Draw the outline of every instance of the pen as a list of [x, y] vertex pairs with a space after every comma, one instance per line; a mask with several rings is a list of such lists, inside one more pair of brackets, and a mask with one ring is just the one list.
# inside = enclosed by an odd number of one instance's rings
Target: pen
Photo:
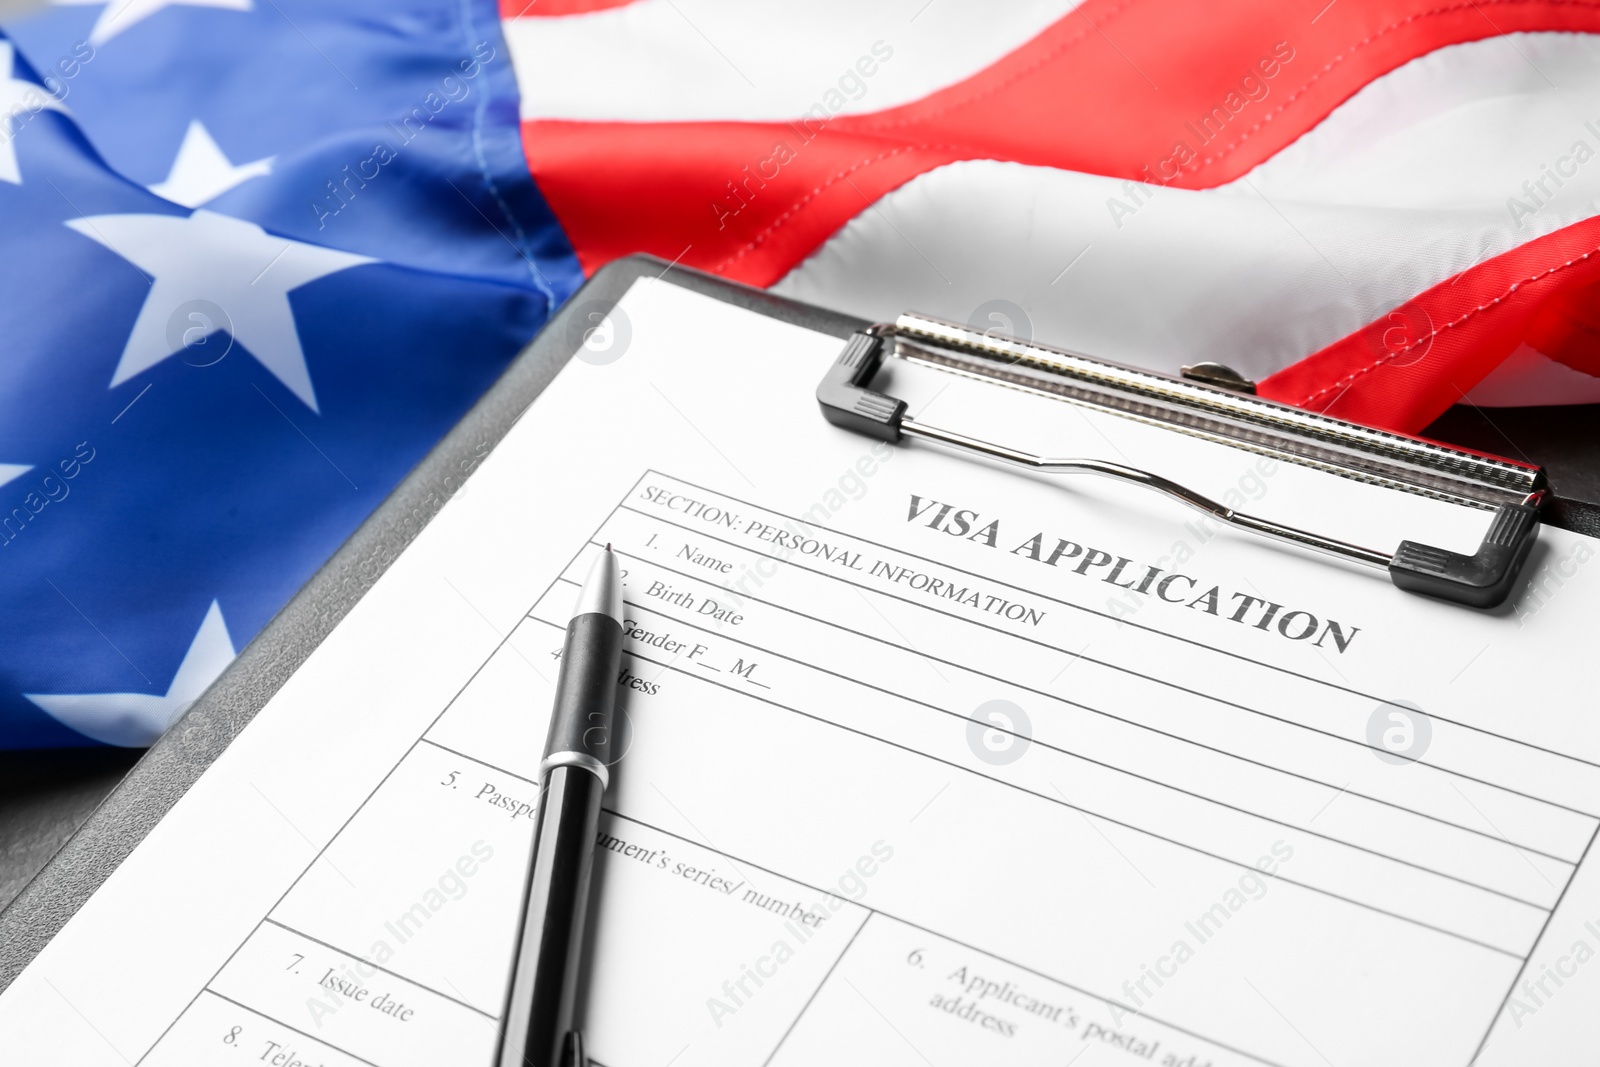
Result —
[[573, 1027], [577, 985], [601, 800], [608, 783], [616, 686], [623, 643], [621, 574], [609, 543], [594, 563], [582, 587], [568, 625], [544, 757], [539, 770], [540, 800], [509, 989], [503, 1013], [497, 1067], [586, 1067], [581, 1036]]

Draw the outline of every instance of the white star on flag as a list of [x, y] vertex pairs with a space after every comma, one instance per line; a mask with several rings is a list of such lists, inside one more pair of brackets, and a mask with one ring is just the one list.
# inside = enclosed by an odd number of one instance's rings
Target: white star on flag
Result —
[[32, 465], [20, 464], [0, 463], [0, 486], [3, 486], [13, 480], [32, 469]]
[[200, 120], [191, 120], [166, 181], [149, 186], [150, 191], [170, 201], [192, 208], [198, 207], [250, 179], [270, 173], [274, 156], [235, 166], [225, 155]]
[[319, 411], [287, 293], [311, 281], [376, 259], [271, 235], [255, 224], [201, 209], [188, 216], [141, 214], [105, 215], [69, 220], [64, 224], [101, 244], [154, 278], [110, 383], [113, 388], [217, 331], [225, 331], [313, 411]]
[[167, 7], [177, 5], [218, 8], [241, 11], [253, 10], [252, 0], [108, 0], [53, 0], [59, 6], [105, 6], [89, 35], [89, 44], [100, 45], [135, 24]]
[[164, 696], [138, 693], [59, 694], [50, 695], [24, 694], [26, 698], [67, 726], [103, 744], [139, 748], [153, 743], [204, 691], [236, 656], [219, 604], [214, 600]]
[[0, 143], [0, 180], [15, 184], [22, 184], [16, 149], [16, 139], [24, 124], [40, 111], [47, 109], [63, 113], [68, 111], [61, 102], [41, 85], [14, 77], [15, 49], [9, 41], [0, 40], [0, 123], [3, 127]]

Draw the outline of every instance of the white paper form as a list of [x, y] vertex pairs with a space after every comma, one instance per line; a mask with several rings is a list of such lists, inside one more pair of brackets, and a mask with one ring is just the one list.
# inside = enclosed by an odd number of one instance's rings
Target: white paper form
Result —
[[[1561, 1061], [1596, 1046], [1600, 879], [1585, 861], [1600, 821], [1600, 738], [1586, 693], [1586, 628], [1600, 593], [1591, 540], [1546, 529], [1514, 606], [1489, 614], [1399, 593], [1383, 575], [1210, 526], [1167, 501], [1115, 483], [1025, 476], [915, 446], [894, 449], [828, 426], [812, 395], [839, 342], [658, 282], [637, 284], [622, 303], [633, 338], [620, 360], [571, 363], [431, 525], [0, 1000], [0, 1059], [4, 1064], [382, 1066], [489, 1063], [538, 793], [535, 779], [566, 616], [592, 554], [609, 541], [624, 559], [629, 642], [619, 680], [626, 731], [601, 827], [584, 1025], [601, 1067], [719, 1064], [1451, 1065]], [[1483, 516], [1172, 435], [1051, 401], [899, 369], [893, 386], [949, 423], [1020, 446], [1136, 459], [1241, 507], [1382, 549], [1403, 537], [1471, 549]]]

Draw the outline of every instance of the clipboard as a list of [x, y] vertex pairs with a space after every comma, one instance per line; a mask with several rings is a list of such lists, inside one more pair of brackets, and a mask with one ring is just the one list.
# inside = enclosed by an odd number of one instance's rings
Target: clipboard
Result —
[[[915, 313], [903, 313], [896, 321], [857, 331], [817, 388], [817, 399], [830, 423], [895, 444], [911, 438], [974, 456], [1047, 473], [1089, 473], [1150, 488], [1232, 527], [1384, 570], [1398, 588], [1478, 608], [1493, 608], [1507, 599], [1535, 540], [1548, 488], [1543, 469], [1532, 465], [1381, 431], [1269, 401], [1223, 385], [1237, 378], [1215, 363], [1184, 368], [1191, 380], [1174, 378]], [[1099, 457], [1052, 457], [1028, 452], [913, 417], [904, 401], [870, 389], [872, 378], [890, 358], [1007, 388], [1022, 390], [1345, 477], [1491, 512], [1492, 518], [1478, 550], [1470, 556], [1406, 539], [1391, 554], [1239, 511], [1153, 471], [1137, 469]]]
[[[1442, 577], [1417, 564], [1419, 586], [1446, 580], [1467, 589], [1453, 598], [1472, 604], [1470, 589], [1497, 589], [1500, 580], [1512, 581], [1537, 529], [1538, 510], [1550, 502], [1540, 468], [1352, 426], [1196, 382], [1186, 382], [908, 314], [889, 326], [801, 303], [639, 255], [613, 262], [599, 271], [567, 302], [464, 419], [454, 427], [136, 766], [51, 861], [0, 915], [0, 990], [10, 983], [149, 833], [457, 491], [582, 345], [585, 335], [638, 279], [655, 278], [717, 300], [841, 339], [842, 357], [819, 388], [820, 418], [887, 440], [914, 439], [1035, 467], [1030, 457], [1005, 455], [1003, 442], [962, 441], [958, 430], [939, 430], [908, 417], [904, 404], [870, 389], [871, 378], [886, 358], [911, 358], [1003, 386], [1034, 389], [1145, 419], [1165, 418], [1180, 432], [1203, 432], [1259, 449], [1269, 448], [1267, 429], [1276, 428], [1270, 447], [1294, 463], [1371, 462], [1386, 471], [1385, 477], [1415, 481], [1414, 491], [1450, 492], [1468, 507], [1505, 508], [1519, 517], [1511, 552], [1501, 552], [1492, 583], [1459, 582], [1451, 560]], [[1078, 469], [1138, 481], [1079, 460]], [[1305, 435], [1288, 433], [1296, 419], [1305, 422]], [[1134, 472], [1156, 483], [1154, 472]]]

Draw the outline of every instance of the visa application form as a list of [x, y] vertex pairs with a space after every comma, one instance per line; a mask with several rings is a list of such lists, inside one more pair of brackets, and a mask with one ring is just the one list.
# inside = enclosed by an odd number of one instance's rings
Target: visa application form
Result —
[[[1600, 736], [1592, 701], [1591, 625], [1600, 587], [1592, 540], [1546, 528], [1511, 606], [1487, 613], [1404, 594], [1375, 572], [1219, 528], [1164, 499], [1114, 482], [1023, 474], [922, 448], [878, 444], [827, 425], [812, 392], [842, 342], [657, 281], [637, 283], [622, 301], [627, 347], [571, 362], [443, 510], [0, 1000], [0, 1061], [11, 1067], [429, 1067], [490, 1062], [538, 795], [537, 770], [566, 619], [592, 554], [610, 542], [624, 563], [628, 645], [619, 679], [624, 736], [602, 819], [583, 1023], [600, 1067], [817, 1064], [1348, 1067], [1568, 1063], [1600, 1046], [1600, 876], [1590, 850], [1600, 823]], [[937, 372], [897, 367], [892, 391], [977, 437], [1148, 467], [1243, 509], [1385, 550], [1405, 537], [1471, 552], [1488, 516]]]

